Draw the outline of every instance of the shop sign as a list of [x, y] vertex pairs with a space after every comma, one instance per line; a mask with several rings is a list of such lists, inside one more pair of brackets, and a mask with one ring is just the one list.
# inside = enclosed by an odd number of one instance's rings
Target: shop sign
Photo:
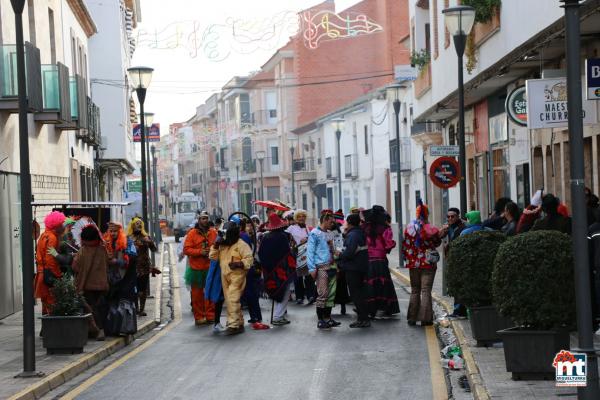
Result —
[[507, 111], [509, 118], [515, 123], [522, 126], [527, 126], [527, 104], [526, 87], [522, 86], [516, 88], [509, 94], [507, 98], [505, 107]]
[[[529, 80], [526, 82], [527, 92], [527, 114], [528, 129], [559, 128], [568, 126], [568, 113], [567, 86], [565, 78], [552, 78], [548, 79], [543, 79]], [[597, 117], [596, 102], [585, 100], [582, 101], [582, 113], [583, 123], [588, 125], [597, 123]]]
[[418, 73], [416, 68], [410, 65], [396, 65], [394, 69], [394, 77], [396, 81], [416, 81]]
[[586, 59], [586, 72], [587, 94], [587, 100], [600, 100], [600, 58], [594, 59]]
[[433, 184], [439, 188], [446, 189], [456, 186], [459, 182], [461, 178], [461, 172], [459, 163], [455, 158], [449, 157], [442, 157], [435, 159], [431, 165], [429, 175]]

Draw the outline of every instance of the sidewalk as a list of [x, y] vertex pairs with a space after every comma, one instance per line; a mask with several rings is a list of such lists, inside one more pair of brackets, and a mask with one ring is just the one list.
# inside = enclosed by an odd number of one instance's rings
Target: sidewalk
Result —
[[[151, 292], [154, 297], [147, 300], [147, 317], [138, 317], [138, 332], [132, 337], [107, 337], [106, 341], [97, 341], [90, 339], [81, 354], [67, 355], [47, 355], [45, 350], [42, 346], [42, 339], [38, 336], [41, 325], [39, 318], [41, 314], [41, 304], [37, 305], [35, 309], [36, 351], [36, 371], [45, 374], [41, 377], [35, 378], [15, 378], [23, 369], [22, 347], [23, 343], [22, 328], [22, 312], [16, 313], [0, 321], [0, 399], [19, 400], [36, 399], [111, 355], [130, 343], [135, 339], [154, 329], [159, 323], [161, 318], [160, 311], [162, 275], [151, 279]], [[162, 257], [157, 257], [158, 268], [162, 270]]]
[[[574, 399], [578, 396], [576, 388], [556, 387], [554, 381], [515, 381], [511, 379], [511, 374], [506, 371], [502, 342], [492, 347], [476, 347], [476, 342], [472, 337], [470, 324], [468, 320], [454, 320], [450, 322], [464, 354], [467, 375], [472, 388], [473, 396], [476, 400], [501, 399]], [[448, 313], [452, 313], [453, 298], [449, 296], [442, 296], [442, 279], [443, 267], [438, 267], [433, 287], [434, 298]], [[395, 276], [409, 284], [408, 270], [397, 268], [399, 263], [397, 248], [390, 255], [390, 268]], [[571, 333], [571, 348], [577, 347], [577, 333]], [[595, 334], [595, 347], [600, 349], [600, 337]]]

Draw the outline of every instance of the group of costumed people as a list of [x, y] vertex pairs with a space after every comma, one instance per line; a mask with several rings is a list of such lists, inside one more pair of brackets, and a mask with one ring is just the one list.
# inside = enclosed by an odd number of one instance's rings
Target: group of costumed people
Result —
[[[158, 272], [151, 264], [150, 251], [155, 252], [157, 247], [145, 230], [143, 220], [133, 217], [125, 233], [122, 223], [110, 222], [107, 230], [103, 235], [96, 224], [89, 218], [67, 217], [61, 212], [53, 211], [44, 218], [45, 229], [37, 241], [36, 256], [35, 297], [41, 299], [43, 315], [52, 315], [56, 301], [53, 288], [57, 281], [66, 276], [73, 276], [76, 292], [81, 296], [83, 311], [93, 314], [89, 324], [89, 336], [103, 341], [106, 334], [115, 335], [136, 333], [136, 316], [146, 316], [145, 307], [148, 291], [150, 274]], [[114, 325], [115, 318], [110, 318], [116, 311], [129, 312], [131, 322], [126, 329]], [[79, 223], [76, 238], [72, 229]]]
[[[257, 215], [247, 219], [234, 215], [227, 221], [211, 221], [207, 211], [199, 213], [197, 222], [188, 232], [180, 248], [180, 260], [187, 256], [185, 281], [191, 292], [191, 306], [196, 326], [213, 325], [213, 332], [232, 335], [244, 332], [243, 303], [248, 309], [251, 327], [256, 330], [269, 329], [263, 322], [259, 299], [263, 293], [272, 300], [271, 323], [275, 327], [289, 324], [288, 307], [293, 287], [297, 304], [303, 304], [305, 298], [309, 305], [316, 304], [317, 329], [326, 330], [342, 325], [332, 318], [332, 308], [339, 303], [344, 315], [346, 303], [353, 303], [358, 318], [350, 324], [350, 328], [365, 328], [371, 325], [371, 319], [386, 319], [400, 312], [396, 293], [389, 269], [387, 256], [396, 246], [390, 225], [391, 219], [383, 207], [375, 206], [368, 210], [353, 208], [346, 218], [341, 211], [323, 210], [319, 218], [319, 225], [314, 228], [306, 225], [307, 215], [305, 210], [285, 211], [285, 207], [266, 208], [266, 220], [262, 225]], [[219, 323], [224, 303], [227, 310], [227, 322], [225, 328]]]

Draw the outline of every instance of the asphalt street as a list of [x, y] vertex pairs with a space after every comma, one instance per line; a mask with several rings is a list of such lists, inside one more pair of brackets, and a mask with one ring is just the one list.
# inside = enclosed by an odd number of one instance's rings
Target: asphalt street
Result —
[[[435, 385], [438, 391], [445, 390], [444, 382], [432, 377], [429, 354], [435, 354], [437, 343], [430, 338], [428, 348], [426, 331], [419, 327], [408, 327], [404, 318], [408, 300], [407, 292], [398, 284], [397, 291], [403, 315], [392, 320], [375, 321], [370, 329], [351, 329], [347, 326], [353, 319], [353, 315], [338, 316], [339, 306], [334, 309], [334, 317], [344, 323], [341, 327], [325, 332], [316, 330], [316, 318], [314, 306], [289, 305], [288, 312], [289, 325], [264, 331], [252, 331], [247, 325], [245, 334], [229, 337], [215, 336], [209, 327], [195, 327], [189, 304], [189, 295], [182, 280], [185, 264], [181, 262], [177, 264], [178, 296], [173, 297], [178, 304], [174, 308], [175, 319], [164, 330], [135, 350], [125, 355], [59, 397], [89, 400], [124, 399], [242, 399], [246, 400], [283, 399], [313, 400], [358, 399], [433, 399]], [[270, 301], [261, 300], [265, 323], [270, 313]], [[221, 320], [225, 324], [225, 310]]]

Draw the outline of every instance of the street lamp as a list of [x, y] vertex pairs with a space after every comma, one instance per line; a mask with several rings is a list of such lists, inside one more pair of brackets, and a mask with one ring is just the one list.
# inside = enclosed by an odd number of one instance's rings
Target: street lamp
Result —
[[[401, 155], [400, 132], [400, 127], [399, 116], [401, 103], [400, 100], [400, 90], [407, 87], [399, 84], [393, 84], [387, 87], [387, 99], [393, 99], [393, 106], [395, 114], [396, 142], [396, 156], [397, 160], [396, 164], [397, 168], [396, 170], [397, 182], [397, 201], [396, 212], [398, 227], [398, 243], [403, 244], [403, 224], [402, 201], [402, 190], [401, 167]], [[400, 249], [399, 254], [399, 268], [404, 267], [404, 260], [403, 253]]]
[[293, 144], [290, 146], [291, 174], [291, 200], [292, 198], [291, 205], [293, 209], [296, 203], [295, 188], [295, 164], [294, 160], [295, 148]]
[[17, 73], [19, 116], [18, 120], [19, 132], [20, 178], [21, 224], [21, 247], [23, 290], [23, 371], [17, 376], [22, 377], [33, 377], [41, 375], [35, 372], [35, 331], [33, 281], [34, 279], [33, 240], [32, 224], [33, 218], [31, 204], [32, 199], [31, 188], [31, 180], [29, 156], [28, 108], [26, 88], [25, 60], [22, 16], [26, 0], [10, 0], [15, 16]]
[[157, 167], [156, 147], [153, 144], [150, 149], [152, 156], [152, 163], [153, 169], [152, 173], [154, 185], [153, 204], [154, 202], [154, 217], [155, 239], [158, 243], [162, 241], [162, 235], [159, 224], [159, 211], [158, 190]]
[[146, 164], [148, 171], [147, 181], [148, 185], [149, 194], [148, 211], [150, 218], [148, 221], [146, 221], [149, 234], [155, 239], [156, 233], [154, 232], [155, 228], [153, 218], [154, 220], [154, 210], [155, 206], [154, 201], [154, 197], [152, 191], [152, 165], [150, 159], [150, 151], [149, 140], [148, 136], [152, 125], [154, 120], [154, 113], [145, 112], [143, 117], [138, 114], [138, 118], [140, 121], [143, 119], [145, 127], [146, 136], [146, 146], [145, 150], [146, 154]]
[[141, 159], [142, 163], [141, 167], [142, 189], [142, 208], [143, 220], [147, 225], [149, 221], [148, 216], [147, 179], [146, 172], [146, 144], [145, 131], [144, 104], [147, 90], [152, 78], [153, 69], [146, 67], [132, 67], [128, 69], [129, 78], [136, 93], [140, 104], [140, 118], [141, 152]]
[[237, 193], [237, 207], [240, 212], [241, 210], [241, 206], [240, 189], [239, 170], [241, 161], [240, 160], [236, 160], [235, 163], [236, 173]]
[[579, 348], [572, 350], [587, 354], [587, 386], [578, 388], [578, 399], [600, 399], [600, 391], [598, 379], [598, 373], [597, 354], [594, 346], [592, 320], [592, 306], [588, 251], [586, 204], [584, 188], [585, 184], [582, 103], [582, 92], [580, 71], [581, 65], [580, 4], [579, 0], [562, 0], [565, 10], [567, 77], [568, 117], [570, 160], [570, 183], [573, 213], [572, 218], [572, 230], [575, 282], [577, 327]]
[[458, 132], [459, 140], [459, 159], [461, 171], [460, 190], [460, 203], [461, 211], [464, 215], [467, 211], [466, 170], [465, 129], [464, 91], [463, 70], [463, 59], [467, 37], [472, 29], [475, 19], [475, 8], [468, 6], [457, 6], [441, 10], [445, 17], [445, 24], [448, 31], [453, 37], [455, 48], [458, 58], [458, 84], [459, 118]]
[[[266, 153], [263, 151], [257, 151], [256, 154], [256, 158], [259, 162], [260, 166], [260, 172], [261, 192], [261, 200], [264, 200], [264, 189], [263, 168], [263, 163], [266, 156]], [[267, 218], [266, 217], [265, 211], [263, 208], [263, 219]]]
[[337, 169], [338, 191], [338, 203], [339, 209], [343, 209], [342, 204], [342, 193], [341, 170], [341, 154], [340, 145], [341, 133], [344, 127], [345, 122], [344, 118], [339, 117], [332, 119], [331, 123], [335, 131], [337, 142]]

